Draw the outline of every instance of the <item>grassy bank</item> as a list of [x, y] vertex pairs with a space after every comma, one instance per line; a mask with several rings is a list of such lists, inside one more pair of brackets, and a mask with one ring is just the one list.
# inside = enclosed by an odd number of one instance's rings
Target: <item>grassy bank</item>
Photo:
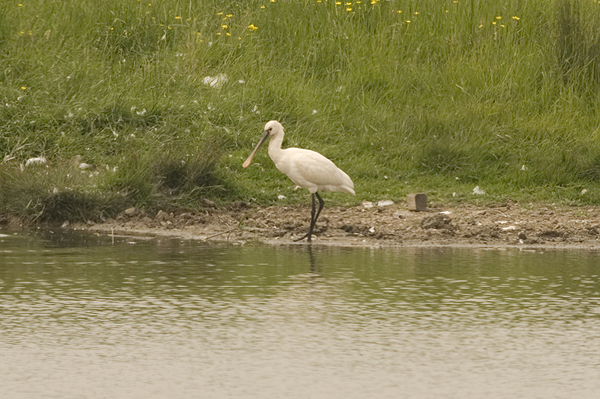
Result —
[[[96, 1], [22, 0], [1, 2], [0, 8], [0, 213], [38, 220], [102, 219], [133, 205], [149, 209], [200, 208], [205, 197], [224, 203], [235, 199], [265, 204], [306, 202], [306, 194], [278, 172], [263, 149], [250, 169], [242, 170], [241, 164], [259, 138], [265, 121], [278, 118], [287, 129], [285, 145], [312, 148], [326, 155], [353, 177], [358, 197], [328, 194], [329, 203], [353, 203], [360, 200], [401, 199], [409, 192], [426, 192], [437, 201], [534, 201], [580, 204], [600, 204], [600, 134], [598, 127], [600, 96], [600, 4], [595, 1], [557, 0], [549, 2], [522, 1], [412, 1], [252, 0], [248, 1], [118, 0]], [[27, 160], [43, 156], [47, 163], [27, 165]], [[475, 185], [486, 193], [473, 195]]]

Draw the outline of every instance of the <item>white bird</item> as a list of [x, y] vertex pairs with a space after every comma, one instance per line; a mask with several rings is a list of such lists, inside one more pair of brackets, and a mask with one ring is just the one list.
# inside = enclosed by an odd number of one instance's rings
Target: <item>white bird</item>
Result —
[[[261, 145], [270, 137], [270, 142], [268, 148], [268, 153], [278, 170], [285, 174], [299, 187], [308, 189], [312, 195], [311, 221], [308, 233], [298, 240], [306, 238], [309, 243], [317, 220], [324, 205], [324, 201], [317, 191], [335, 191], [355, 194], [354, 184], [348, 175], [327, 158], [312, 150], [293, 148], [282, 149], [281, 147], [284, 137], [284, 128], [278, 121], [273, 120], [268, 122], [265, 126], [262, 138], [243, 165], [244, 168], [248, 167]], [[319, 207], [316, 211], [315, 196], [319, 202]]]

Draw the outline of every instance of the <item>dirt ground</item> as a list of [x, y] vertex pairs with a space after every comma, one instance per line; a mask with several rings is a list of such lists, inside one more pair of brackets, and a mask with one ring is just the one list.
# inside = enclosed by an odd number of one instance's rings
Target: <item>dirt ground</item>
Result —
[[[485, 207], [470, 205], [446, 206], [436, 205], [423, 212], [410, 211], [403, 203], [382, 206], [367, 203], [359, 206], [347, 207], [325, 207], [318, 222], [312, 245], [386, 247], [445, 246], [480, 247], [564, 248], [600, 249], [600, 207], [563, 207], [538, 205], [525, 207], [512, 203]], [[247, 244], [306, 245], [306, 240], [294, 242], [307, 232], [310, 216], [310, 205], [296, 206], [256, 207], [239, 202], [225, 208], [209, 207], [202, 212], [173, 214], [161, 211], [153, 215], [131, 208], [116, 217], [101, 224], [89, 223], [69, 226], [73, 228], [109, 234], [124, 234], [168, 236], [205, 241], [224, 241]]]

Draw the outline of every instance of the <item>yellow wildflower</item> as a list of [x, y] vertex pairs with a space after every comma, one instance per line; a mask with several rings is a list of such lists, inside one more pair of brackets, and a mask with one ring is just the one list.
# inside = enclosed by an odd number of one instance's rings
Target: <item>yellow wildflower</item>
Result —
[[415, 10], [414, 15], [418, 15], [420, 13], [416, 11]]
[[340, 1], [336, 1], [335, 5], [336, 4], [337, 5], [341, 5], [342, 3]]
[[265, 6], [263, 5], [259, 8], [264, 9], [265, 9]]
[[249, 29], [252, 31], [256, 30], [259, 28], [257, 27], [253, 24], [251, 24], [248, 26], [248, 30]]
[[28, 88], [26, 86], [22, 86], [21, 88], [22, 90], [26, 90]]
[[411, 21], [409, 20], [407, 20], [406, 23], [411, 23]]
[[176, 16], [175, 18], [176, 20], [180, 20], [182, 18], [180, 16]]
[[22, 7], [24, 5], [22, 4], [18, 4], [18, 7]]
[[348, 12], [351, 12], [353, 10], [351, 9], [353, 8], [350, 7], [346, 8], [347, 13]]
[[222, 25], [222, 29], [227, 29], [228, 27], [228, 25], [224, 25], [226, 24]]
[[497, 16], [496, 19], [496, 20], [500, 20], [502, 17], [501, 16]]
[[521, 19], [517, 16], [513, 16], [512, 18], [513, 20], [517, 20], [517, 21]]

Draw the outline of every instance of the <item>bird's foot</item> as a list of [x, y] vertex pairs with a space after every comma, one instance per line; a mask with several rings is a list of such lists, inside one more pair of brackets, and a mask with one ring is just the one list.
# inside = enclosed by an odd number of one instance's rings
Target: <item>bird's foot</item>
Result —
[[311, 237], [308, 233], [303, 236], [297, 239], [292, 240], [295, 242], [297, 242], [303, 240], [303, 239], [307, 238], [307, 242], [310, 243], [311, 241]]

